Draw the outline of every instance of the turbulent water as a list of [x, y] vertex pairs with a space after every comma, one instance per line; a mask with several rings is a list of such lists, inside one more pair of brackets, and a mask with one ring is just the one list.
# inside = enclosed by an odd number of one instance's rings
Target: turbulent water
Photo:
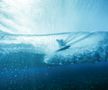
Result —
[[[74, 32], [70, 34], [70, 33], [51, 34], [45, 35], [26, 35], [10, 34], [3, 32], [1, 32], [0, 39], [0, 58], [2, 65], [1, 63], [0, 67], [4, 67], [8, 66], [13, 67], [25, 67], [29, 65], [32, 67], [47, 65], [58, 65], [69, 64], [88, 63], [104, 62], [108, 61], [108, 42], [107, 44], [108, 36], [108, 32], [91, 32], [93, 33], [87, 32]], [[70, 40], [69, 44], [70, 42], [71, 47], [65, 50], [57, 52], [57, 51], [59, 48], [58, 43], [57, 45], [56, 39], [66, 39], [68, 36]], [[91, 34], [87, 37], [85, 37], [85, 36], [90, 33]]]

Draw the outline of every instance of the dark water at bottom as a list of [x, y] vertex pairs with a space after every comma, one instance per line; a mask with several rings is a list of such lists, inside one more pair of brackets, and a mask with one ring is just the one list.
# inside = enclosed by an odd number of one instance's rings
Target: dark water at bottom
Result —
[[79, 64], [73, 65], [55, 66], [47, 66], [43, 67], [25, 68], [1, 68], [0, 71], [0, 90], [108, 90], [108, 63], [104, 62], [100, 62], [102, 63], [92, 64]]

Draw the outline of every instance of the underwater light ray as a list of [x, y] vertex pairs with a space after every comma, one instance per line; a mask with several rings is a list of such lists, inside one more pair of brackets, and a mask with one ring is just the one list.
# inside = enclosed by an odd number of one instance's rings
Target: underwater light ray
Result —
[[[30, 34], [28, 33], [37, 34], [54, 33], [65, 32], [84, 31], [89, 31], [89, 30], [93, 31], [97, 30], [98, 31], [103, 29], [101, 28], [108, 28], [107, 23], [107, 16], [105, 17], [103, 17], [107, 14], [102, 13], [102, 8], [103, 10], [106, 6], [103, 8], [102, 5], [100, 4], [103, 4], [103, 1], [99, 0], [88, 0], [84, 1], [80, 0], [56, 0], [52, 1], [48, 0], [42, 1], [44, 0], [30, 0], [32, 1], [26, 0], [2, 0], [0, 3], [1, 6], [0, 11], [3, 10], [5, 11], [0, 12], [2, 16], [13, 21], [14, 22], [18, 25], [19, 25], [18, 27], [12, 26], [18, 29], [10, 32], [22, 34]], [[99, 17], [101, 17], [105, 20], [100, 20], [102, 19]], [[91, 21], [95, 20], [94, 21], [94, 22]], [[9, 24], [8, 22], [7, 24]], [[102, 26], [101, 24], [102, 22]], [[83, 19], [84, 18], [86, 19]]]
[[[15, 31], [13, 30], [17, 31], [18, 30], [14, 27], [10, 25], [5, 23], [6, 22], [0, 22], [0, 25], [10, 30], [11, 30]], [[2, 27], [1, 29], [3, 29]], [[6, 32], [7, 32], [7, 31], [6, 30]]]

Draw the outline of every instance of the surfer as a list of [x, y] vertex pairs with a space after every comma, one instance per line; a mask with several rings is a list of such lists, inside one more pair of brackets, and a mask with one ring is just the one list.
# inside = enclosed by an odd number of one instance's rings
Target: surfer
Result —
[[65, 46], [66, 46], [66, 42], [62, 39], [56, 39], [56, 40], [58, 43], [60, 47]]
[[[55, 51], [59, 52], [57, 51], [62, 51], [67, 49], [71, 47], [72, 45], [81, 41], [87, 38], [93, 34], [93, 32], [89, 33], [88, 33], [83, 36], [82, 37], [77, 39], [73, 41], [74, 37], [72, 38], [71, 38], [70, 34], [67, 38], [68, 39], [62, 40], [64, 39], [57, 39], [55, 40], [59, 43], [57, 44], [61, 47], [57, 50]], [[69, 39], [70, 37], [71, 39]], [[75, 36], [76, 36], [76, 35], [75, 34]]]
[[68, 49], [70, 46], [71, 45], [67, 45], [67, 43], [62, 39], [56, 39], [56, 41], [57, 41], [60, 48], [61, 49], [56, 50], [59, 51], [60, 51]]

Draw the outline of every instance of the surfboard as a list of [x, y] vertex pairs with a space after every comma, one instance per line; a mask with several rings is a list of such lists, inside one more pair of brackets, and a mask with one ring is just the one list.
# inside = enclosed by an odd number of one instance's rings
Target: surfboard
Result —
[[71, 47], [70, 45], [66, 45], [68, 46], [64, 46], [57, 50], [55, 51], [57, 52], [65, 50]]

